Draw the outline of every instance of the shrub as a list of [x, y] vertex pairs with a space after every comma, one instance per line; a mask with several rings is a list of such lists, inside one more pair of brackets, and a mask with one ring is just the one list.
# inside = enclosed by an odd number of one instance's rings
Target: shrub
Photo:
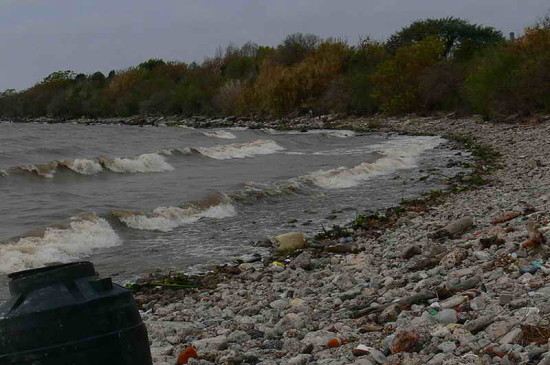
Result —
[[419, 76], [419, 94], [421, 105], [428, 110], [452, 110], [460, 107], [460, 91], [463, 85], [465, 77], [465, 72], [464, 67], [460, 64], [455, 63], [448, 60], [441, 60], [424, 70]]

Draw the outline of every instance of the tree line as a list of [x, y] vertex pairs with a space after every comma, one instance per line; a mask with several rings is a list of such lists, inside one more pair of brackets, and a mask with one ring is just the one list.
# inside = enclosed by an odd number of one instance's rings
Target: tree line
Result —
[[550, 112], [550, 17], [546, 16], [515, 39], [506, 39], [501, 32], [491, 27], [479, 25], [457, 18], [419, 20], [400, 30], [383, 42], [364, 37], [356, 46], [337, 38], [322, 39], [312, 34], [291, 34], [275, 47], [247, 43], [241, 47], [230, 46], [200, 63], [169, 62], [159, 59], [151, 59], [134, 67], [118, 71], [111, 71], [107, 76], [100, 72], [88, 75], [65, 71], [55, 72], [28, 89], [20, 91], [8, 90], [0, 93], [0, 116], [10, 118], [48, 116], [62, 118], [130, 116], [135, 115], [244, 115], [285, 116], [306, 113], [329, 113], [370, 114], [382, 112], [391, 114], [442, 111], [483, 114], [488, 119], [516, 113]]

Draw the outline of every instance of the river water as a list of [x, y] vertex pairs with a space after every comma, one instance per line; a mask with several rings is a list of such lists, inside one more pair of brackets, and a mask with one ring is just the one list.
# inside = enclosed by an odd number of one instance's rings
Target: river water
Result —
[[464, 158], [439, 137], [415, 137], [378, 133], [362, 134], [346, 131], [279, 132], [274, 130], [220, 129], [203, 130], [178, 127], [139, 127], [114, 125], [44, 124], [15, 124], [4, 122], [0, 124], [0, 273], [0, 300], [7, 295], [5, 274], [53, 263], [87, 259], [92, 260], [101, 274], [114, 276], [116, 281], [123, 282], [159, 268], [164, 271], [201, 269], [256, 250], [251, 243], [282, 232], [299, 231], [314, 234], [327, 227], [348, 221], [358, 215], [393, 205], [431, 189], [442, 189], [441, 180], [460, 171], [455, 162]]

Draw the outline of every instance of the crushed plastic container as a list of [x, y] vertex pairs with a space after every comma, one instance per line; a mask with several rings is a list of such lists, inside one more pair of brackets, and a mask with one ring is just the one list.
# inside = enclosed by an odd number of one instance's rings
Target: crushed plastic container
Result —
[[113, 283], [110, 278], [101, 278], [96, 275], [93, 264], [89, 262], [78, 262], [13, 273], [9, 275], [11, 299], [0, 307], [0, 365], [127, 365], [152, 365], [147, 333], [131, 292]]

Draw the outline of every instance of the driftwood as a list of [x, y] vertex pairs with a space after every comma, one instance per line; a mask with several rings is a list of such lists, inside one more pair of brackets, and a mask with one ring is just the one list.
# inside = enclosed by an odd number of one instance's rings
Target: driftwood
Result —
[[468, 322], [464, 325], [464, 329], [465, 329], [473, 333], [474, 333], [478, 332], [491, 324], [495, 321], [496, 317], [494, 314], [489, 314], [491, 315], [486, 315], [478, 318], [474, 320]]
[[437, 295], [440, 299], [443, 299], [451, 296], [456, 293], [460, 292], [480, 286], [482, 282], [481, 281], [480, 277], [475, 276], [464, 281], [456, 284], [448, 283], [443, 283], [436, 289]]
[[390, 306], [395, 306], [399, 308], [404, 308], [408, 306], [426, 301], [433, 298], [439, 297], [439, 293], [443, 294], [447, 297], [455, 293], [459, 292], [479, 286], [482, 280], [478, 277], [474, 277], [455, 285], [442, 285], [433, 290], [428, 290], [388, 303], [376, 307], [364, 308], [371, 305], [370, 301], [366, 306], [360, 307], [355, 307], [353, 310], [352, 318], [359, 318], [371, 314], [380, 313]]
[[417, 294], [407, 297], [400, 299], [400, 300], [389, 303], [375, 307], [359, 310], [353, 313], [352, 317], [356, 318], [375, 313], [379, 313], [383, 311], [387, 308], [391, 306], [406, 307], [416, 303], [426, 301], [437, 296], [434, 291], [424, 291]]
[[507, 222], [518, 217], [522, 215], [520, 212], [512, 211], [508, 211], [501, 215], [493, 218], [491, 219], [491, 223], [494, 225]]

